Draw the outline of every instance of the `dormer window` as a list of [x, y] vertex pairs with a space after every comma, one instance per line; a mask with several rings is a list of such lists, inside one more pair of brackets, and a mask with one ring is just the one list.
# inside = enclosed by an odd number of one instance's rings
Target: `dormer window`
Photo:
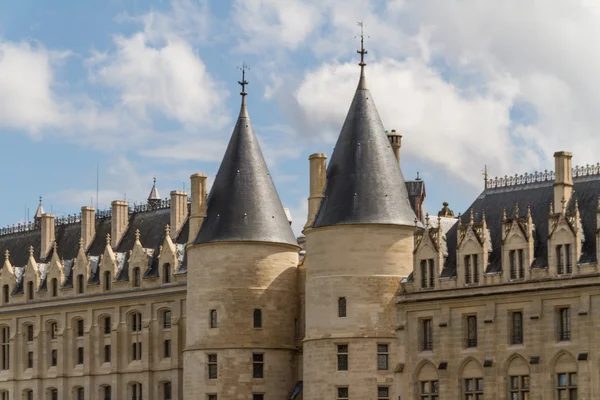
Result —
[[572, 264], [571, 249], [571, 244], [566, 244], [562, 245], [556, 245], [556, 257], [557, 273], [558, 275], [571, 274], [573, 268]]
[[524, 256], [523, 249], [513, 250], [509, 251], [510, 271], [510, 280], [521, 280], [525, 278]]
[[465, 284], [475, 284], [479, 283], [478, 257], [477, 253], [476, 254], [468, 255], [464, 256], [465, 279]]
[[433, 259], [429, 259], [425, 260], [421, 260], [420, 264], [421, 282], [421, 287], [424, 289], [431, 288], [435, 288], [435, 265]]

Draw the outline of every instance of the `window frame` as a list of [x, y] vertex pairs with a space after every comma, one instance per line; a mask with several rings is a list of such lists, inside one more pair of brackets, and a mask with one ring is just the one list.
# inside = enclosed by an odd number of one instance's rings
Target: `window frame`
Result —
[[564, 342], [571, 341], [571, 308], [567, 306], [557, 308], [557, 342]]
[[523, 311], [511, 311], [510, 314], [510, 345], [524, 345], [524, 336]]
[[252, 373], [253, 379], [264, 379], [264, 368], [265, 360], [264, 353], [253, 353], [252, 356]]
[[207, 355], [207, 366], [208, 378], [209, 380], [213, 380], [218, 379], [218, 355], [215, 353], [210, 353], [208, 354]]
[[346, 342], [342, 344], [336, 344], [337, 356], [337, 371], [349, 371], [349, 346]]
[[389, 343], [377, 343], [377, 371], [385, 371], [389, 370]]
[[[529, 398], [530, 386], [530, 375], [508, 375], [508, 387], [507, 389], [509, 396], [511, 399], [516, 397], [519, 400], [525, 400]], [[517, 381], [517, 385], [513, 385], [513, 380]]]
[[262, 309], [258, 308], [253, 309], [253, 328], [256, 329], [262, 329], [263, 327], [263, 316]]
[[433, 351], [433, 317], [420, 318], [420, 344], [419, 342], [421, 352], [428, 351]]
[[338, 318], [343, 318], [347, 317], [347, 298], [345, 297], [338, 297]]
[[[557, 398], [560, 399], [562, 392], [566, 393], [566, 398], [569, 399], [574, 398], [570, 396], [574, 393], [576, 400], [578, 393], [578, 379], [577, 372], [563, 372], [555, 374], [556, 381], [555, 382], [555, 393], [557, 394]], [[565, 376], [565, 386], [561, 385], [560, 380], [560, 376]], [[575, 384], [572, 383], [572, 378], [575, 377]]]
[[[463, 398], [466, 400], [484, 400], [484, 377], [473, 377], [471, 378], [462, 378]], [[469, 386], [469, 382], [474, 382], [472, 387]], [[481, 386], [478, 384], [481, 383]]]

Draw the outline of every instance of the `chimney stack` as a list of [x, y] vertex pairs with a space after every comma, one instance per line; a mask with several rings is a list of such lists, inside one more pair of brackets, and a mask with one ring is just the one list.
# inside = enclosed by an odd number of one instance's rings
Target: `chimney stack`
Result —
[[388, 135], [388, 139], [391, 145], [394, 152], [394, 154], [398, 163], [399, 166], [400, 164], [400, 156], [401, 140], [402, 136], [400, 134], [396, 133], [396, 130], [392, 130]]
[[55, 240], [55, 216], [51, 214], [42, 214], [41, 219], [41, 234], [40, 255], [40, 259], [45, 259], [53, 245]]
[[191, 206], [189, 222], [189, 231], [188, 244], [193, 243], [197, 236], [201, 225], [206, 214], [207, 182], [207, 177], [205, 174], [197, 173], [190, 176], [191, 184]]
[[87, 250], [93, 239], [95, 235], [95, 208], [88, 206], [83, 206], [81, 209], [81, 237], [83, 240], [83, 249]]
[[128, 204], [126, 201], [116, 200], [111, 203], [112, 212], [111, 210], [111, 246], [113, 249], [117, 247], [128, 226]]
[[567, 205], [571, 197], [573, 190], [572, 163], [571, 164], [572, 153], [564, 151], [559, 151], [554, 154], [555, 162], [555, 172], [554, 195], [554, 203], [555, 209], [562, 209], [563, 199]]
[[309, 156], [310, 173], [309, 177], [310, 183], [310, 191], [308, 201], [308, 214], [307, 221], [304, 227], [306, 229], [311, 227], [318, 211], [321, 201], [323, 198], [323, 193], [326, 182], [326, 162], [327, 156], [323, 153], [316, 153]]
[[186, 219], [188, 214], [187, 199], [188, 197], [186, 192], [174, 190], [170, 192], [171, 205], [170, 214], [170, 235], [172, 240], [176, 239]]

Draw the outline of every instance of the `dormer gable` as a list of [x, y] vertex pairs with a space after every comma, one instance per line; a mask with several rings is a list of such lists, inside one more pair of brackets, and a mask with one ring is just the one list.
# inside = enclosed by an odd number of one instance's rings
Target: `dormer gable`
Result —
[[[10, 254], [7, 249], [4, 254], [4, 262], [2, 267], [0, 270], [0, 288], [2, 288], [2, 293], [1, 304], [5, 304], [10, 302], [10, 294], [13, 292], [16, 285], [16, 279], [15, 270], [10, 261]], [[5, 284], [8, 287], [5, 290]]]
[[441, 217], [438, 216], [436, 226], [432, 225], [428, 213], [425, 219], [425, 229], [417, 229], [414, 234], [415, 242], [413, 253], [414, 255], [413, 278], [417, 288], [424, 289], [432, 289], [439, 286], [439, 277], [444, 264], [445, 252], [443, 246], [443, 240], [444, 233], [441, 226]]
[[[173, 274], [177, 271], [179, 267], [178, 250], [176, 246], [173, 242], [170, 235], [170, 227], [168, 224], [165, 228], [165, 237], [159, 249], [158, 262], [159, 273], [162, 283], [167, 283], [171, 282], [173, 278]], [[168, 278], [165, 274], [169, 274]]]
[[104, 251], [100, 259], [99, 264], [102, 271], [109, 270], [113, 271], [113, 276], [117, 276], [119, 272], [119, 264], [117, 261], [117, 257], [112, 248], [111, 243], [111, 235], [107, 233], [106, 238], [106, 243]]
[[459, 285], [477, 285], [482, 281], [484, 273], [488, 264], [488, 257], [491, 250], [491, 242], [487, 226], [485, 215], [485, 210], [482, 210], [481, 222], [474, 222], [474, 211], [471, 207], [468, 223], [464, 224], [459, 220], [457, 242], [457, 276]]
[[530, 268], [533, 262], [534, 252], [534, 244], [533, 233], [534, 227], [531, 212], [531, 207], [527, 206], [527, 213], [524, 217], [520, 216], [518, 202], [514, 207], [513, 218], [507, 218], [506, 208], [503, 210], [502, 233], [502, 270], [505, 281], [511, 281], [524, 280], [530, 278]]
[[133, 277], [133, 268], [140, 268], [141, 271], [146, 272], [149, 266], [149, 256], [146, 249], [143, 246], [140, 239], [141, 235], [139, 230], [136, 230], [135, 235], [135, 241], [133, 247], [130, 252], [129, 263], [129, 277]]
[[36, 290], [40, 287], [41, 281], [41, 276], [40, 272], [38, 268], [38, 264], [34, 256], [34, 250], [32, 246], [30, 246], [28, 260], [25, 266], [23, 271], [23, 275], [22, 279], [25, 284], [30, 281], [34, 282], [34, 287]]
[[578, 274], [577, 265], [582, 253], [582, 246], [585, 239], [582, 227], [579, 209], [578, 200], [575, 193], [573, 193], [569, 206], [563, 197], [559, 211], [557, 213], [552, 202], [550, 204], [549, 210], [548, 239], [548, 260], [550, 275], [553, 276], [574, 275]]
[[52, 298], [54, 294], [52, 286], [52, 280], [55, 279], [57, 280], [57, 287], [61, 287], [67, 279], [64, 262], [60, 258], [56, 249], [56, 244], [54, 244], [54, 250], [52, 256], [47, 264], [46, 269], [45, 277], [44, 279], [46, 284], [45, 285], [46, 289], [50, 291], [50, 295]]

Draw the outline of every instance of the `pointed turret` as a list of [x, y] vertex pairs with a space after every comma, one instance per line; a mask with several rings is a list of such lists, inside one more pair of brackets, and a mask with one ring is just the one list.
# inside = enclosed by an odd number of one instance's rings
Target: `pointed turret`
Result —
[[207, 213], [194, 244], [217, 242], [243, 241], [284, 243], [297, 246], [297, 243], [270, 175], [248, 115], [245, 99], [246, 97], [245, 86], [247, 82], [242, 78], [242, 101], [239, 116], [225, 154], [207, 200]]
[[35, 219], [41, 219], [42, 216], [45, 212], [42, 203], [42, 198], [40, 195], [39, 199], [39, 203], [38, 207], [34, 216]]
[[364, 72], [365, 66], [364, 57], [366, 53], [361, 38], [361, 63], [361, 75], [354, 97], [329, 163], [323, 200], [313, 226], [313, 228], [343, 224], [388, 224], [414, 226], [415, 214], [410, 205], [404, 178], [387, 137], [375, 104], [368, 88]]
[[153, 180], [153, 185], [151, 190], [147, 199], [147, 202], [150, 207], [154, 209], [159, 207], [161, 200], [159, 193], [156, 186], [156, 177], [154, 177]]

